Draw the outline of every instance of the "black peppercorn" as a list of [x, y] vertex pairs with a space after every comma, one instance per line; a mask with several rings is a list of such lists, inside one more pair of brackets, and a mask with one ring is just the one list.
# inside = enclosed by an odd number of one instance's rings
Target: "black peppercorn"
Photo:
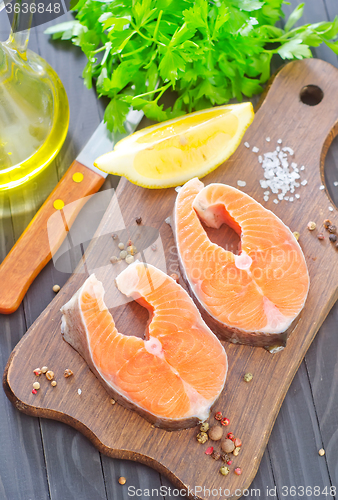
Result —
[[219, 460], [221, 456], [222, 455], [218, 452], [214, 450], [211, 455], [211, 457], [215, 460]]
[[337, 236], [334, 234], [330, 234], [329, 239], [332, 243], [336, 242], [337, 240]]

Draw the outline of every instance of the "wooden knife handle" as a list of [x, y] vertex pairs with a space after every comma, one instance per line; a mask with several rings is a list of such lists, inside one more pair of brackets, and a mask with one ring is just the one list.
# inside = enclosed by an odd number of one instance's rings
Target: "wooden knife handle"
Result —
[[[53, 253], [59, 248], [65, 237], [65, 224], [60, 222], [65, 221], [69, 229], [81, 209], [88, 200], [88, 196], [97, 192], [105, 180], [103, 176], [91, 170], [75, 160], [46, 200], [0, 266], [0, 313], [9, 314], [16, 311], [29, 287], [35, 278], [51, 258]], [[52, 249], [47, 229], [47, 222], [52, 215], [59, 210], [63, 216], [63, 205], [67, 205], [66, 210], [66, 217], [56, 217], [52, 227], [53, 233]]]

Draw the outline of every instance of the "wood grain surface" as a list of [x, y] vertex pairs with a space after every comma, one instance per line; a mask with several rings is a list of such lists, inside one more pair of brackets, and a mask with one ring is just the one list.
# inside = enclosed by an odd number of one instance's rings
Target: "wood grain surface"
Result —
[[[321, 243], [306, 227], [308, 220], [316, 220], [319, 226], [327, 216], [338, 223], [337, 211], [330, 212], [328, 208], [331, 202], [327, 191], [319, 189], [323, 179], [323, 162], [327, 149], [335, 134], [338, 115], [338, 71], [330, 65], [317, 59], [288, 64], [277, 76], [244, 139], [264, 152], [274, 150], [278, 138], [295, 151], [295, 161], [300, 165], [305, 165], [308, 185], [302, 188], [300, 199], [292, 203], [284, 201], [275, 206], [271, 198], [267, 204], [290, 228], [301, 232], [301, 244], [308, 264], [311, 281], [310, 293], [304, 311], [283, 352], [273, 355], [261, 349], [225, 344], [229, 359], [230, 368], [227, 384], [218, 406], [231, 420], [230, 430], [243, 440], [243, 448], [232, 467], [239, 466], [244, 470], [239, 478], [232, 472], [226, 479], [216, 472], [220, 464], [203, 455], [204, 448], [195, 439], [196, 429], [170, 433], [154, 428], [135, 413], [116, 405], [111, 406], [108, 396], [77, 353], [62, 341], [60, 333], [60, 308], [83, 282], [86, 276], [80, 268], [34, 324], [12, 353], [5, 373], [4, 384], [8, 395], [19, 409], [29, 414], [57, 419], [70, 424], [82, 432], [103, 452], [110, 456], [140, 461], [162, 472], [177, 485], [191, 488], [197, 485], [209, 488], [228, 488], [233, 495], [235, 490], [248, 487], [256, 473], [278, 411], [288, 388], [311, 342], [337, 297], [337, 273], [338, 252], [328, 239]], [[164, 220], [171, 212], [175, 196], [175, 190], [148, 191], [132, 185], [123, 179], [118, 188], [118, 201], [126, 227], [132, 227], [137, 216], [142, 216], [143, 224], [158, 229], [166, 252], [167, 267], [170, 272], [177, 268], [171, 231]], [[262, 202], [263, 192], [258, 181], [263, 175], [255, 154], [242, 144], [226, 163], [204, 179], [204, 183], [223, 182], [235, 185], [238, 179], [245, 180], [247, 184], [243, 190]], [[112, 242], [106, 238], [90, 245], [86, 257], [88, 269], [102, 268], [99, 275], [106, 287], [113, 284], [109, 258], [112, 253]], [[43, 363], [51, 367], [57, 376], [58, 386], [54, 389], [45, 382], [37, 395], [30, 394], [34, 377], [32, 370]], [[322, 102], [316, 106], [306, 106], [299, 98], [302, 87], [310, 84], [319, 86], [325, 92]], [[136, 308], [131, 315], [131, 306], [127, 304], [112, 312], [123, 319], [123, 332], [128, 333], [135, 323]], [[117, 200], [113, 199], [97, 233], [97, 237], [110, 231], [113, 217], [112, 209]], [[242, 377], [247, 370], [255, 374], [252, 384], [244, 384]], [[64, 379], [62, 373], [69, 366], [76, 375], [70, 379]], [[182, 467], [185, 462], [193, 462], [194, 467]], [[272, 139], [267, 148], [266, 136]]]

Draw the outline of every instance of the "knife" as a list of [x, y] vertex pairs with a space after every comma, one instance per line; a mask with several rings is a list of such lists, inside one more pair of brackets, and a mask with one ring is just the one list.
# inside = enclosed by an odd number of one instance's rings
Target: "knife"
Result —
[[[112, 134], [106, 129], [106, 124], [102, 121], [83, 149], [71, 165], [18, 240], [0, 266], [0, 314], [10, 314], [17, 310], [33, 280], [50, 260], [62, 243], [65, 236], [65, 228], [63, 224], [55, 224], [53, 242], [53, 248], [51, 248], [47, 230], [47, 223], [50, 217], [58, 210], [62, 211], [64, 206], [71, 203], [71, 208], [67, 210], [67, 226], [71, 226], [80, 211], [92, 194], [99, 190], [108, 174], [97, 169], [93, 164], [97, 157], [112, 150], [117, 142], [134, 131], [143, 117], [143, 111], [131, 110], [126, 117], [125, 126], [126, 132]], [[64, 218], [55, 218], [59, 221]]]

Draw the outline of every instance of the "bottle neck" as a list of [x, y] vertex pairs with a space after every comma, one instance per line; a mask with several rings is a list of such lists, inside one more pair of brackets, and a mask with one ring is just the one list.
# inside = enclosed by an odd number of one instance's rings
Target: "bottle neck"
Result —
[[[29, 34], [33, 15], [28, 8], [28, 12], [22, 12], [21, 5], [24, 0], [19, 0], [20, 6], [19, 11], [14, 13], [11, 32], [8, 40], [7, 45], [16, 50], [24, 59], [27, 48], [29, 38]], [[30, 6], [31, 1], [29, 0], [28, 3]], [[1, 3], [5, 0], [0, 0]]]

